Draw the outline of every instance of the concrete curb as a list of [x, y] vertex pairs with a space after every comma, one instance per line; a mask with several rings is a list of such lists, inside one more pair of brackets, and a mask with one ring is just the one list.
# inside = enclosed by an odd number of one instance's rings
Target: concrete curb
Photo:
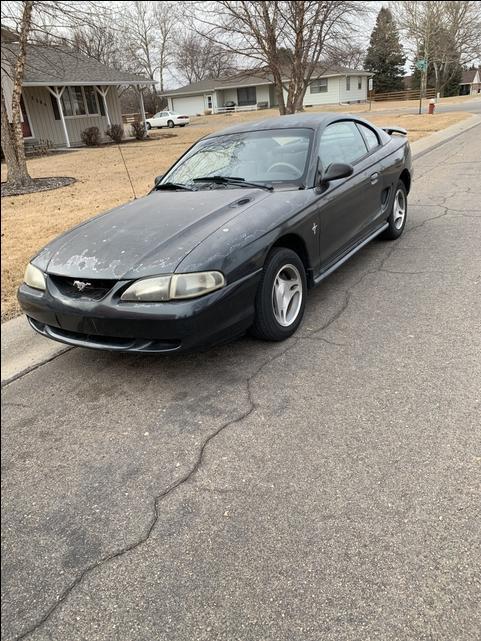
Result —
[[[49, 362], [72, 348], [50, 340], [34, 332], [30, 327], [25, 317], [21, 317], [2, 323], [1, 348], [2, 352], [1, 363], [1, 383], [3, 387], [40, 366]], [[416, 160], [465, 132], [481, 123], [481, 116], [475, 115], [467, 119], [415, 142], [411, 146], [414, 160]]]
[[2, 324], [1, 341], [1, 383], [2, 387], [12, 382], [18, 378], [55, 358], [71, 348], [48, 339], [34, 332], [29, 325], [25, 315], [6, 322]]
[[436, 149], [448, 142], [457, 136], [467, 131], [481, 123], [481, 116], [474, 114], [468, 118], [451, 126], [420, 139], [411, 144], [412, 155], [415, 160]]

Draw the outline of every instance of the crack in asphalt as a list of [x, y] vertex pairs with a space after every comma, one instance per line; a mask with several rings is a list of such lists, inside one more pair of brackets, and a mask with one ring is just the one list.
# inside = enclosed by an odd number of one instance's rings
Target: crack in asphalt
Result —
[[[290, 339], [285, 349], [263, 361], [244, 382], [248, 405], [247, 409], [238, 416], [224, 423], [206, 437], [201, 445], [197, 456], [190, 470], [169, 485], [154, 497], [151, 520], [143, 535], [133, 542], [103, 557], [87, 566], [64, 590], [57, 599], [38, 620], [16, 638], [16, 641], [22, 641], [41, 628], [67, 599], [73, 591], [83, 580], [97, 569], [126, 554], [137, 549], [149, 540], [160, 516], [159, 505], [163, 500], [181, 486], [189, 482], [201, 467], [206, 449], [212, 441], [226, 429], [245, 420], [257, 410], [258, 406], [254, 398], [253, 387], [253, 382], [263, 370], [295, 348], [301, 340], [306, 339], [320, 340], [327, 343], [338, 346], [344, 346], [316, 335], [325, 330], [342, 316], [348, 308], [352, 299], [353, 291], [368, 275], [385, 271], [384, 266], [398, 248], [394, 242], [392, 247], [387, 251], [375, 269], [367, 269], [344, 293], [344, 300], [337, 310], [320, 326], [309, 334]], [[443, 213], [426, 219], [406, 230], [405, 233], [411, 233], [430, 222], [447, 216], [449, 212], [444, 203], [451, 195], [445, 197], [442, 204], [438, 205], [444, 209]], [[66, 350], [55, 356], [63, 354]]]
[[316, 335], [311, 335], [307, 334], [299, 337], [300, 340], [312, 340], [321, 341], [334, 346], [338, 346], [343, 347], [347, 345], [344, 343], [338, 343]]
[[191, 469], [154, 497], [152, 518], [144, 534], [137, 540], [105, 556], [89, 565], [67, 586], [54, 603], [37, 622], [16, 637], [16, 641], [20, 641], [30, 636], [43, 626], [63, 603], [67, 600], [72, 591], [89, 575], [98, 568], [136, 549], [148, 541], [159, 519], [159, 503], [179, 487], [193, 478], [201, 466], [205, 451], [211, 441], [227, 428], [242, 422], [254, 412], [258, 406], [254, 399], [252, 384], [256, 377], [268, 366], [283, 356], [297, 345], [300, 339], [295, 337], [288, 344], [285, 349], [277, 353], [263, 362], [245, 381], [246, 391], [249, 407], [237, 417], [226, 422], [207, 436], [200, 447], [198, 455]]

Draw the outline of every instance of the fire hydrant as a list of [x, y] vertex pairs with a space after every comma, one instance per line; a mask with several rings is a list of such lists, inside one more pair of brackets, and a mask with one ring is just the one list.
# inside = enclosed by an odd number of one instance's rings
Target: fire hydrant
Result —
[[435, 110], [435, 101], [436, 100], [432, 99], [429, 101], [428, 112], [429, 115], [433, 115]]

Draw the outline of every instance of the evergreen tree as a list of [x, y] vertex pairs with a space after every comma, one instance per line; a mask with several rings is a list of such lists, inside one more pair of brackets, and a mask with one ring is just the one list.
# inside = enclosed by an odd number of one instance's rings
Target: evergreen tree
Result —
[[382, 7], [378, 15], [375, 26], [371, 34], [370, 42], [365, 61], [365, 69], [374, 73], [373, 81], [374, 91], [379, 92], [399, 91], [403, 89], [404, 65], [406, 61], [399, 38], [399, 34], [391, 12], [388, 8]]

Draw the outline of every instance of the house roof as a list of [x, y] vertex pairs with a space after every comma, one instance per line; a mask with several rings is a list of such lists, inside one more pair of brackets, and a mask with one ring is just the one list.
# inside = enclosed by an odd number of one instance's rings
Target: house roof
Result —
[[476, 75], [479, 70], [480, 69], [469, 69], [471, 70], [463, 71], [462, 78], [460, 84], [471, 84], [474, 82]]
[[[273, 84], [272, 74], [262, 70], [255, 73], [245, 71], [229, 78], [211, 78], [192, 83], [170, 91], [164, 92], [164, 96], [186, 95], [199, 94], [211, 91], [241, 87], [264, 85], [269, 85]], [[373, 73], [362, 70], [355, 70], [342, 67], [333, 67], [329, 70], [319, 74], [320, 75], [313, 74], [313, 78], [338, 76], [339, 75], [362, 75], [371, 76]]]
[[[40, 45], [28, 45], [24, 79], [23, 86], [72, 85], [99, 84], [105, 85], [134, 84], [153, 84], [154, 81], [138, 75], [125, 72], [114, 69], [67, 47], [63, 47]], [[8, 43], [2, 42], [2, 57], [13, 63], [16, 58], [18, 50], [18, 43]]]

